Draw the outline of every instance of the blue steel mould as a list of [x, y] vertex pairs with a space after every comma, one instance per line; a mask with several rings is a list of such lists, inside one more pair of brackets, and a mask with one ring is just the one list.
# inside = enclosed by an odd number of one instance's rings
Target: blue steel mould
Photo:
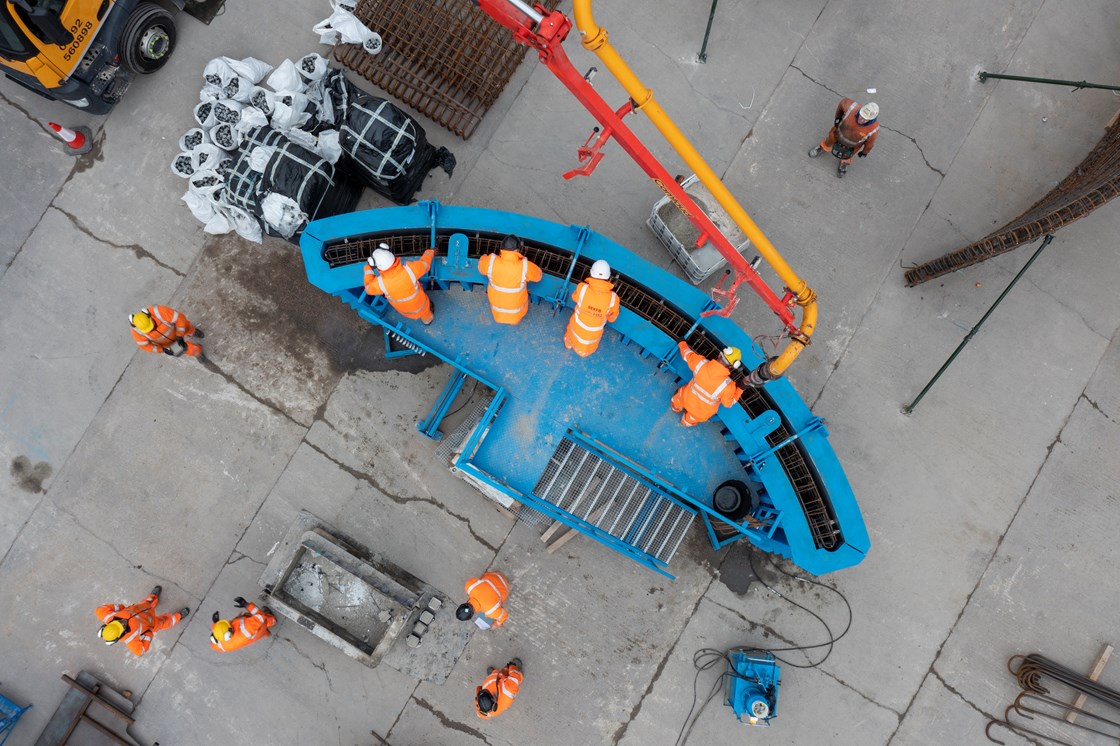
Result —
[[[763, 358], [747, 333], [726, 317], [699, 315], [712, 306], [708, 295], [651, 264], [611, 240], [584, 227], [562, 225], [522, 215], [480, 208], [448, 206], [427, 200], [411, 206], [373, 210], [337, 216], [309, 223], [300, 240], [308, 281], [325, 292], [339, 296], [369, 322], [387, 327], [402, 337], [418, 344], [408, 333], [409, 321], [394, 314], [384, 315], [388, 305], [381, 299], [364, 298], [361, 262], [332, 268], [321, 256], [327, 246], [347, 240], [405, 233], [518, 235], [529, 242], [579, 254], [586, 259], [607, 259], [615, 272], [632, 280], [655, 296], [671, 299], [672, 306], [694, 320], [712, 339], [741, 348], [745, 365], [754, 368]], [[831, 505], [843, 541], [832, 551], [816, 547], [796, 493], [766, 436], [780, 424], [773, 411], [752, 420], [741, 407], [722, 408], [718, 416], [748, 473], [764, 486], [763, 516], [769, 515], [769, 523], [758, 529], [729, 523], [737, 533], [720, 540], [709, 517], [711, 507], [687, 495], [687, 501], [701, 511], [710, 541], [717, 548], [744, 536], [761, 549], [785, 556], [817, 576], [860, 563], [869, 548], [869, 537], [852, 490], [828, 439], [828, 432], [786, 379], [767, 383], [765, 392], [782, 417]], [[675, 351], [677, 341], [625, 307], [612, 327], [627, 342], [639, 343], [643, 356], [652, 356], [683, 379], [691, 375]], [[453, 283], [474, 287], [483, 281], [465, 256], [465, 236], [457, 235], [452, 242], [453, 262], [442, 256], [433, 264], [432, 281], [445, 290]], [[529, 496], [517, 494], [535, 508], [598, 539], [629, 556], [634, 555], [597, 529]], [[572, 278], [547, 277], [533, 287], [533, 302], [569, 305], [565, 296]], [[428, 351], [497, 392], [493, 404], [500, 405], [503, 394], [499, 385], [486, 381], [441, 351], [422, 345]], [[495, 481], [469, 463], [469, 456], [462, 466], [489, 482]], [[507, 493], [512, 488], [495, 483]]]

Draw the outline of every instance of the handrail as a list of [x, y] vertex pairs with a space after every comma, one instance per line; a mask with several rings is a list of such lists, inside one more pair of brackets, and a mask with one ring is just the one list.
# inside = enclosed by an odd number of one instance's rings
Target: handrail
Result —
[[780, 355], [752, 372], [752, 383], [760, 383], [781, 376], [798, 355], [808, 344], [815, 328], [818, 311], [815, 292], [789, 265], [657, 102], [652, 91], [644, 85], [609, 42], [607, 31], [596, 24], [591, 10], [592, 0], [573, 0], [573, 14], [575, 23], [581, 34], [583, 46], [594, 53], [623, 87], [634, 103], [635, 109], [644, 112], [669, 143], [744, 233], [794, 296], [796, 304], [803, 308], [799, 336], [791, 336], [788, 344]]

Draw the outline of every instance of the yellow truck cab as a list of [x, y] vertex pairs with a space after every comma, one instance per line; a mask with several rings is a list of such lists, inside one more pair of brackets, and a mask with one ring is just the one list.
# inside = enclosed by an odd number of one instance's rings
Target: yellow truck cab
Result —
[[135, 75], [155, 72], [167, 62], [175, 46], [176, 36], [175, 24], [169, 9], [182, 9], [185, 0], [168, 0], [167, 6], [146, 0], [0, 0], [0, 69], [7, 78], [47, 98], [61, 101], [94, 114], [107, 114], [125, 92]]

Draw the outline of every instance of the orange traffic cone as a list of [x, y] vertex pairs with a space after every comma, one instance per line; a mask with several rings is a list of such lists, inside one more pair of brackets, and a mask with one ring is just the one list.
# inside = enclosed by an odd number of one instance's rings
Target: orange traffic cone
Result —
[[92, 148], [92, 133], [89, 128], [82, 126], [72, 129], [67, 128], [53, 122], [48, 122], [49, 127], [58, 134], [61, 139], [67, 144], [66, 152], [71, 155], [78, 156], [89, 152]]

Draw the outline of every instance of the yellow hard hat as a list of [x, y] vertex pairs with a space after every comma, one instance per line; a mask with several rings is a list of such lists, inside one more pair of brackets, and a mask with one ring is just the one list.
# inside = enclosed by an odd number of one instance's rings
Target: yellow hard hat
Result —
[[212, 624], [212, 633], [211, 637], [214, 642], [220, 642], [229, 640], [232, 635], [232, 626], [230, 622], [224, 619], [220, 619]]
[[737, 368], [742, 358], [741, 351], [735, 347], [726, 347], [721, 351], [721, 355], [730, 366]]
[[126, 627], [122, 621], [115, 619], [99, 628], [98, 635], [106, 644], [113, 644], [117, 642], [126, 631]]
[[141, 310], [130, 316], [130, 323], [142, 333], [148, 333], [155, 327], [153, 320], [146, 310]]

